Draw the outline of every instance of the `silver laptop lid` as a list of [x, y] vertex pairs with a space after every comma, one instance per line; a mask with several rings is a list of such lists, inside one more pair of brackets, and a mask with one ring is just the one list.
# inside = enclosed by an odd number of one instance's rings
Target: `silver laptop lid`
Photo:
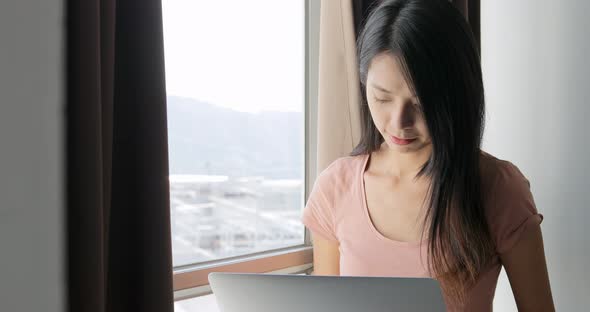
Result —
[[312, 311], [333, 312], [375, 312], [410, 311], [421, 312], [446, 311], [438, 281], [427, 278], [360, 277], [338, 276], [292, 275], [229, 273], [210, 273], [209, 281], [221, 312], [308, 312]]

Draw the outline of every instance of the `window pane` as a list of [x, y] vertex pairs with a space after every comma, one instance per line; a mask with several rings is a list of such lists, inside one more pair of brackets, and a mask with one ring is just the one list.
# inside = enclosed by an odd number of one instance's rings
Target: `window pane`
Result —
[[304, 240], [304, 228], [298, 219], [303, 206], [304, 178], [304, 105], [305, 65], [304, 1], [239, 0], [225, 1], [163, 0], [164, 33], [167, 89], [168, 97], [168, 122], [171, 198], [171, 211], [174, 266], [190, 264], [302, 244]]

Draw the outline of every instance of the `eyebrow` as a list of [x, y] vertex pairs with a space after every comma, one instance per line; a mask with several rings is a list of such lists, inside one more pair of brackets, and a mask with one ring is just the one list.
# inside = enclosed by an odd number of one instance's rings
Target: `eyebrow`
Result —
[[373, 88], [377, 89], [386, 93], [390, 93], [390, 94], [392, 93], [388, 90], [374, 83], [371, 84]]
[[[392, 94], [392, 92], [374, 83], [371, 83], [371, 86], [374, 88], [389, 94]], [[418, 97], [416, 95], [413, 95], [412, 99], [413, 98], [417, 99]]]

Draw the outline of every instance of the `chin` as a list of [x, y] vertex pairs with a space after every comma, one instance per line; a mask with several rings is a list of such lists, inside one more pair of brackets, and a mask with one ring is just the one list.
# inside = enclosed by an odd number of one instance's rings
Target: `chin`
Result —
[[392, 150], [394, 150], [400, 153], [403, 153], [408, 154], [413, 153], [419, 150], [417, 148], [409, 146], [402, 146], [396, 145], [394, 146], [393, 146], [388, 147]]
[[389, 149], [400, 153], [408, 154], [417, 152], [421, 150], [427, 146], [422, 143], [423, 142], [417, 141], [407, 145], [399, 145], [391, 142], [387, 142], [387, 145]]

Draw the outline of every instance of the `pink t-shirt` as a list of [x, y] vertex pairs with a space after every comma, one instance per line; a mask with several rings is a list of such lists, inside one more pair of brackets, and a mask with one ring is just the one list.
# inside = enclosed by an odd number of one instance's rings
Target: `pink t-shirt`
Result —
[[[317, 178], [302, 215], [302, 221], [313, 234], [339, 243], [340, 259], [340, 275], [347, 276], [430, 277], [426, 265], [427, 244], [418, 242], [403, 242], [391, 240], [380, 233], [375, 227], [370, 219], [365, 198], [363, 175], [368, 163], [369, 155], [360, 155], [339, 158], [322, 171]], [[529, 186], [529, 182], [515, 165], [507, 161], [500, 160], [482, 151], [481, 162], [482, 190], [486, 217], [492, 237], [496, 247], [496, 254], [473, 288], [468, 293], [466, 305], [462, 308], [452, 307], [446, 297], [448, 311], [492, 311], [492, 303], [501, 266], [499, 255], [511, 249], [516, 243], [527, 226], [540, 223], [544, 217], [537, 212]]]

